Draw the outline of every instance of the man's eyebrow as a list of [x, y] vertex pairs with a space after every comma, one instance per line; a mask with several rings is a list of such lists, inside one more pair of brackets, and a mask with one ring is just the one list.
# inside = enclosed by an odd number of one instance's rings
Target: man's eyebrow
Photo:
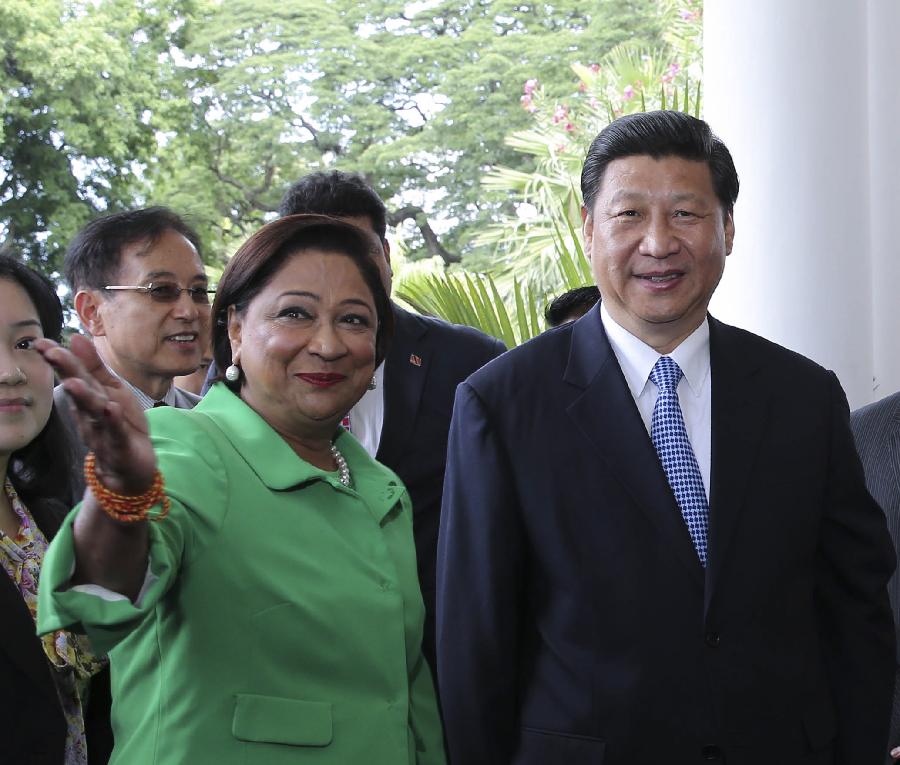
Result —
[[[166, 278], [165, 279], [177, 280], [176, 276], [173, 272], [167, 271], [153, 271], [145, 275], [144, 280], [150, 280]], [[208, 281], [208, 277], [203, 273], [198, 273], [191, 277], [190, 280], [192, 282], [201, 280], [205, 282]]]
[[697, 200], [700, 197], [694, 192], [687, 191], [675, 193], [670, 196], [670, 200], [674, 202], [687, 201]]

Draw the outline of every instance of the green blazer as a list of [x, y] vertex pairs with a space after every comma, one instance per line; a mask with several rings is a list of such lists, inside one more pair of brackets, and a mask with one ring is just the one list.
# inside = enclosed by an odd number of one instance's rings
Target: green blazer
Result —
[[73, 566], [72, 511], [50, 547], [41, 576], [38, 627], [42, 633], [67, 626], [83, 627], [99, 650], [109, 650], [113, 682], [115, 749], [111, 762], [126, 765], [238, 764], [441, 765], [444, 761], [442, 735], [430, 673], [420, 651], [424, 611], [417, 580], [410, 505], [405, 487], [390, 470], [371, 459], [350, 434], [342, 432], [336, 442], [351, 470], [353, 489], [343, 487], [335, 475], [307, 464], [242, 400], [218, 383], [193, 411], [160, 408], [149, 412], [152, 437], [172, 505], [168, 519], [151, 525], [149, 578], [136, 603], [91, 586], [68, 587]]

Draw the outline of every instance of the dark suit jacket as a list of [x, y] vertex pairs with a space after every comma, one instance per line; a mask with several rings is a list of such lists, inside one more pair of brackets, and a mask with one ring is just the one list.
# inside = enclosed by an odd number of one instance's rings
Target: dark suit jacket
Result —
[[893, 684], [894, 634], [885, 586], [895, 563], [882, 515], [867, 492], [851, 437], [845, 397], [834, 375], [795, 353], [711, 319], [712, 435], [709, 566], [701, 567], [653, 446], [594, 308], [575, 324], [552, 330], [486, 366], [458, 389], [451, 431], [438, 558], [438, 659], [442, 702], [451, 760], [462, 765], [625, 765], [726, 762], [730, 765], [874, 765], [882, 760]]
[[394, 305], [395, 330], [384, 368], [385, 407], [383, 428], [376, 458], [396, 472], [408, 489], [413, 503], [413, 520], [419, 579], [426, 610], [426, 618], [423, 636], [423, 653], [436, 674], [435, 617], [436, 555], [447, 444], [455, 392], [459, 383], [505, 350], [503, 343], [474, 329], [411, 313]]
[[[34, 622], [21, 595], [5, 572], [0, 570], [0, 703], [0, 761], [25, 765], [60, 765], [63, 761], [66, 732], [66, 724], [51, 674], [52, 670], [37, 637]], [[112, 736], [109, 719], [110, 703], [108, 668], [94, 678], [91, 685], [89, 705], [85, 719], [90, 765], [101, 765], [108, 761], [112, 748]], [[65, 514], [65, 507], [48, 504], [29, 508], [38, 526], [49, 539], [54, 536]]]
[[[408, 489], [413, 503], [414, 529], [419, 578], [426, 609], [423, 652], [432, 670], [436, 672], [435, 638], [435, 563], [448, 435], [456, 387], [471, 374], [506, 350], [502, 342], [475, 329], [411, 313], [392, 303], [395, 320], [395, 331], [384, 365], [384, 421], [376, 459], [396, 472]], [[219, 373], [214, 362], [209, 369], [203, 394]]]
[[[895, 547], [900, 549], [900, 393], [896, 393], [851, 413], [851, 426], [865, 473], [867, 488], [885, 513], [888, 529]], [[896, 688], [889, 746], [900, 745], [900, 688]], [[895, 573], [889, 584], [889, 595], [896, 625], [900, 623], [900, 578]], [[897, 676], [900, 677], [900, 640], [897, 646]]]

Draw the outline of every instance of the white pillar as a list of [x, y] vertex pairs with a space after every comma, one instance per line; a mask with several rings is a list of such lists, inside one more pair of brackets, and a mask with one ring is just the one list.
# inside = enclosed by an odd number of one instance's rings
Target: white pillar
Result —
[[[899, 302], [890, 295], [900, 273], [898, 247], [888, 241], [890, 222], [900, 219], [898, 200], [898, 111], [896, 78], [900, 56], [897, 51], [899, 3], [894, 0], [707, 0], [704, 9], [704, 116], [732, 151], [742, 184], [736, 208], [736, 243], [710, 310], [717, 316], [805, 354], [837, 373], [854, 408], [900, 388], [900, 332], [891, 335], [889, 308]], [[873, 393], [876, 370], [881, 384]]]
[[897, 50], [900, 37], [900, 3], [895, 0], [869, 0], [869, 81], [870, 195], [870, 234], [872, 258], [873, 288], [872, 299], [874, 368], [872, 401], [900, 389], [900, 107], [900, 55]]

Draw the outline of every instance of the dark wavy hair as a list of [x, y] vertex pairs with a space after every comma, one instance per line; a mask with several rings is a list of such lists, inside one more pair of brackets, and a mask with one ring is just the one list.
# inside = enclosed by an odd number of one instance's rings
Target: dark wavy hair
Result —
[[[233, 305], [238, 314], [242, 314], [255, 297], [267, 286], [291, 255], [310, 249], [348, 256], [355, 264], [373, 296], [378, 323], [376, 335], [376, 367], [384, 359], [394, 328], [393, 312], [378, 269], [372, 257], [373, 248], [379, 246], [372, 237], [356, 226], [322, 215], [289, 215], [267, 224], [248, 239], [231, 258], [218, 284], [212, 310], [213, 322], [212, 335], [213, 355], [219, 373], [214, 382], [225, 381], [223, 372], [233, 363], [227, 326], [228, 308]], [[241, 383], [226, 382], [233, 391], [239, 389]]]
[[596, 136], [588, 150], [582, 170], [581, 183], [584, 206], [591, 215], [595, 201], [601, 187], [606, 167], [614, 160], [630, 156], [647, 155], [655, 159], [672, 156], [687, 160], [705, 162], [709, 168], [714, 190], [724, 213], [731, 214], [739, 192], [739, 181], [732, 157], [727, 147], [712, 131], [705, 121], [677, 111], [664, 110], [631, 114], [620, 117], [609, 124]]
[[[68, 504], [71, 498], [71, 469], [76, 456], [65, 426], [54, 405], [45, 426], [31, 442], [11, 454], [7, 474], [15, 489], [26, 505], [33, 505], [52, 500]], [[63, 310], [53, 284], [45, 277], [10, 256], [0, 256], [0, 278], [14, 283], [24, 290], [35, 307], [45, 337], [60, 343], [63, 323]]]

